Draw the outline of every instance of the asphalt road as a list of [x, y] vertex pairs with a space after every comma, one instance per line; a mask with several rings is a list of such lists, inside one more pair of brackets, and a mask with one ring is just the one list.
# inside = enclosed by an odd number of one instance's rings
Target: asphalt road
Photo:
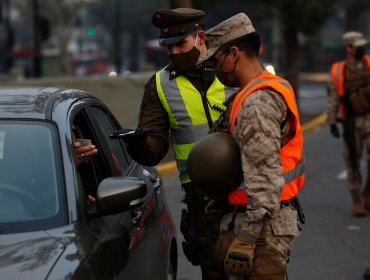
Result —
[[[327, 127], [319, 127], [304, 134], [305, 144], [305, 153], [307, 161], [306, 172], [306, 182], [300, 194], [300, 198], [306, 215], [306, 223], [303, 230], [294, 247], [288, 266], [289, 280], [360, 280], [365, 269], [370, 266], [370, 214], [362, 218], [357, 218], [352, 215], [350, 196], [346, 187], [344, 164], [342, 158], [342, 141], [331, 137]], [[181, 204], [182, 194], [177, 172], [172, 172], [163, 175], [167, 200], [173, 217], [178, 228], [180, 218], [180, 212], [184, 205]], [[305, 87], [301, 95], [300, 107], [310, 112], [324, 110], [326, 105], [326, 94], [322, 90], [322, 85], [315, 84], [311, 87]], [[178, 280], [195, 279], [201, 279], [200, 269], [191, 265], [183, 255], [181, 246], [182, 236], [178, 229], [179, 262], [178, 273]], [[364, 172], [366, 163], [363, 159], [362, 168]], [[316, 97], [308, 93], [316, 90]]]

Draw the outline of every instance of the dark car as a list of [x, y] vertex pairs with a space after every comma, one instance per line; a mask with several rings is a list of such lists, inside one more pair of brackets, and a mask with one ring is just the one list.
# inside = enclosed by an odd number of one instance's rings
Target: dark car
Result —
[[[160, 174], [153, 168], [143, 166], [132, 160], [127, 153], [125, 143], [122, 139], [111, 139], [112, 132], [120, 130], [121, 126], [106, 106], [94, 96], [80, 90], [49, 88], [0, 88], [0, 279], [175, 279], [177, 266], [176, 230], [167, 206]], [[90, 138], [99, 151], [80, 166], [76, 164], [72, 140], [72, 129], [78, 138]], [[96, 203], [91, 205], [87, 198], [88, 194], [96, 198]]]

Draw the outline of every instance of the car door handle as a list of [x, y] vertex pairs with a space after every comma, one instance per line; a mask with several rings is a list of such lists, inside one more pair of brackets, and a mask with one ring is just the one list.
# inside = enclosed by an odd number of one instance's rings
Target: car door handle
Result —
[[158, 193], [156, 194], [160, 194], [161, 178], [159, 177], [157, 177], [153, 185], [153, 189]]
[[142, 211], [138, 211], [135, 215], [133, 219], [132, 218], [132, 222], [139, 230], [141, 226], [141, 221], [143, 217], [143, 213]]
[[153, 184], [153, 188], [157, 193], [158, 195], [160, 192], [160, 187], [162, 183], [161, 181], [161, 177], [159, 176], [157, 176], [151, 173], [146, 169], [144, 169], [143, 172], [144, 175], [149, 177], [151, 181]]

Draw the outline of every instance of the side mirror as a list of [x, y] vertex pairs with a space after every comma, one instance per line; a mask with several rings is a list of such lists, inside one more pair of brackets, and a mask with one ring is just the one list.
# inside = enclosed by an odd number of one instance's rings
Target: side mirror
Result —
[[139, 206], [144, 203], [147, 192], [147, 188], [146, 183], [142, 180], [137, 178], [131, 177], [111, 177], [105, 179], [100, 183], [98, 188], [96, 200], [98, 213], [101, 215], [105, 215], [114, 214], [121, 212], [126, 211]]

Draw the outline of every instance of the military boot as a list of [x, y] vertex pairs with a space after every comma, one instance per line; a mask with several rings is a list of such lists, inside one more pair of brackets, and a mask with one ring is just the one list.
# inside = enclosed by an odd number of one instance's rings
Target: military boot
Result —
[[353, 213], [354, 215], [359, 217], [361, 216], [365, 216], [367, 212], [366, 211], [361, 198], [360, 191], [358, 190], [354, 190], [352, 191], [351, 192], [352, 197]]

